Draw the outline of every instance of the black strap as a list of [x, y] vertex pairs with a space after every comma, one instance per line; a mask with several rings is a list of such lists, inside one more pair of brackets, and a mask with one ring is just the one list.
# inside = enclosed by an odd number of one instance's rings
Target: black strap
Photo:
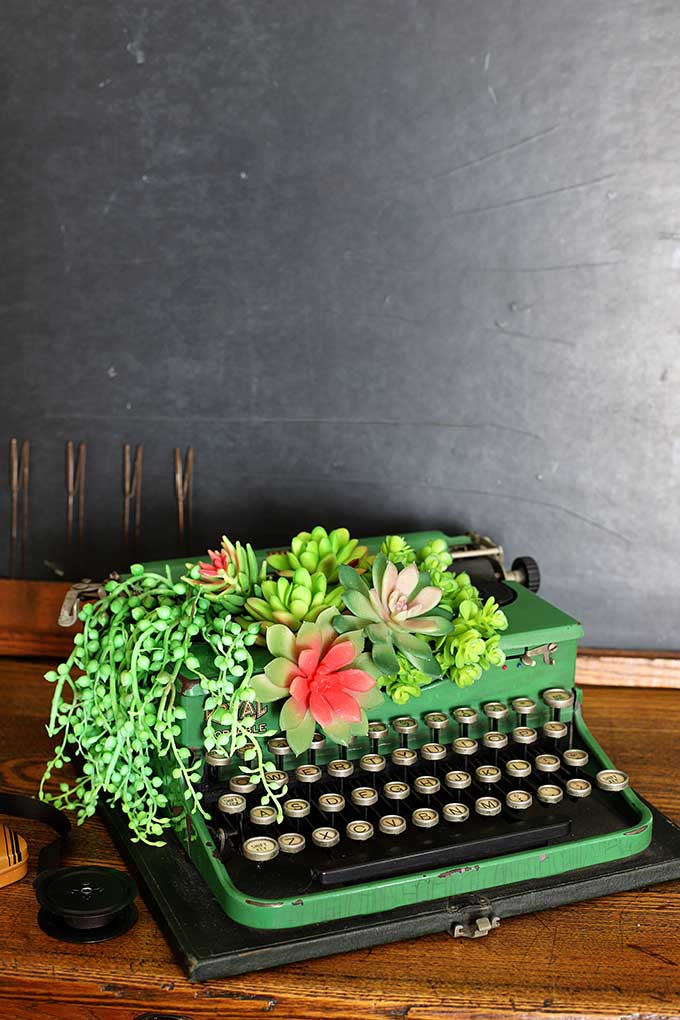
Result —
[[45, 846], [40, 852], [38, 862], [38, 872], [60, 867], [62, 850], [66, 839], [71, 831], [71, 825], [65, 814], [53, 806], [28, 796], [0, 792], [0, 813], [15, 817], [24, 818], [44, 823], [58, 833], [58, 838]]

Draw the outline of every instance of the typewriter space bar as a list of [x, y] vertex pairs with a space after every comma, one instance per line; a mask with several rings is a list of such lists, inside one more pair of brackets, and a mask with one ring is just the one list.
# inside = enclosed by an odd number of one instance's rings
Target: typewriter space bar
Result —
[[448, 844], [408, 851], [407, 846], [394, 845], [384, 856], [377, 853], [378, 846], [370, 853], [371, 841], [360, 846], [354, 845], [343, 862], [343, 854], [337, 853], [333, 861], [315, 871], [318, 882], [327, 887], [349, 884], [447, 867], [543, 846], [562, 840], [570, 835], [572, 825], [569, 817], [553, 817], [552, 821], [536, 826], [513, 827], [468, 840], [459, 837]]

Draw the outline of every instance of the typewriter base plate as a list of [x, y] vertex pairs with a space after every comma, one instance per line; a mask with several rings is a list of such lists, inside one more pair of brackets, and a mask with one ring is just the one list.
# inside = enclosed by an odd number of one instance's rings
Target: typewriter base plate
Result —
[[468, 925], [478, 917], [511, 917], [680, 878], [680, 828], [652, 806], [654, 838], [646, 851], [634, 857], [530, 882], [522, 882], [479, 891], [459, 899], [437, 900], [373, 915], [369, 918], [352, 918], [290, 930], [264, 931], [242, 927], [227, 917], [176, 839], [171, 836], [165, 846], [158, 849], [130, 841], [125, 817], [118, 811], [102, 805], [100, 813], [139, 880], [145, 899], [190, 980], [206, 981], [366, 947], [394, 942], [442, 931], [453, 931], [456, 925]]

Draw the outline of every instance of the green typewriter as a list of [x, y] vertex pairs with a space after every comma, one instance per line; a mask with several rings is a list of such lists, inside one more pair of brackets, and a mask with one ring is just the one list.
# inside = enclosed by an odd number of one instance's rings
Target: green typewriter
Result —
[[[252, 638], [234, 657], [214, 655], [219, 645], [194, 641], [189, 666], [176, 676], [176, 743], [185, 766], [172, 769], [164, 756], [159, 765], [176, 832], [161, 848], [133, 842], [119, 804], [102, 810], [147, 885], [162, 922], [193, 978], [202, 979], [442, 929], [477, 938], [498, 925], [500, 917], [672, 877], [679, 872], [677, 831], [633, 792], [627, 775], [610, 760], [587, 729], [573, 675], [581, 624], [538, 596], [539, 570], [528, 556], [505, 566], [502, 548], [477, 534], [451, 536], [435, 531], [366, 539], [343, 553], [328, 547], [323, 528], [281, 551], [225, 548], [207, 563], [146, 564], [174, 584], [195, 581], [213, 601], [233, 591], [234, 561], [252, 595], [235, 603], [232, 615]], [[244, 663], [249, 663], [247, 696], [222, 699], [218, 691], [243, 689]], [[214, 687], [232, 663], [232, 684]], [[666, 849], [649, 849], [655, 833]]]

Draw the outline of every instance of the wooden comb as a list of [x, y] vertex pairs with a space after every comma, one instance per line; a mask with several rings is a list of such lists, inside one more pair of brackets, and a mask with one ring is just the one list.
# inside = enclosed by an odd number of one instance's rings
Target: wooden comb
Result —
[[0, 822], [0, 888], [19, 880], [26, 875], [28, 867], [28, 850], [26, 840], [9, 826]]

